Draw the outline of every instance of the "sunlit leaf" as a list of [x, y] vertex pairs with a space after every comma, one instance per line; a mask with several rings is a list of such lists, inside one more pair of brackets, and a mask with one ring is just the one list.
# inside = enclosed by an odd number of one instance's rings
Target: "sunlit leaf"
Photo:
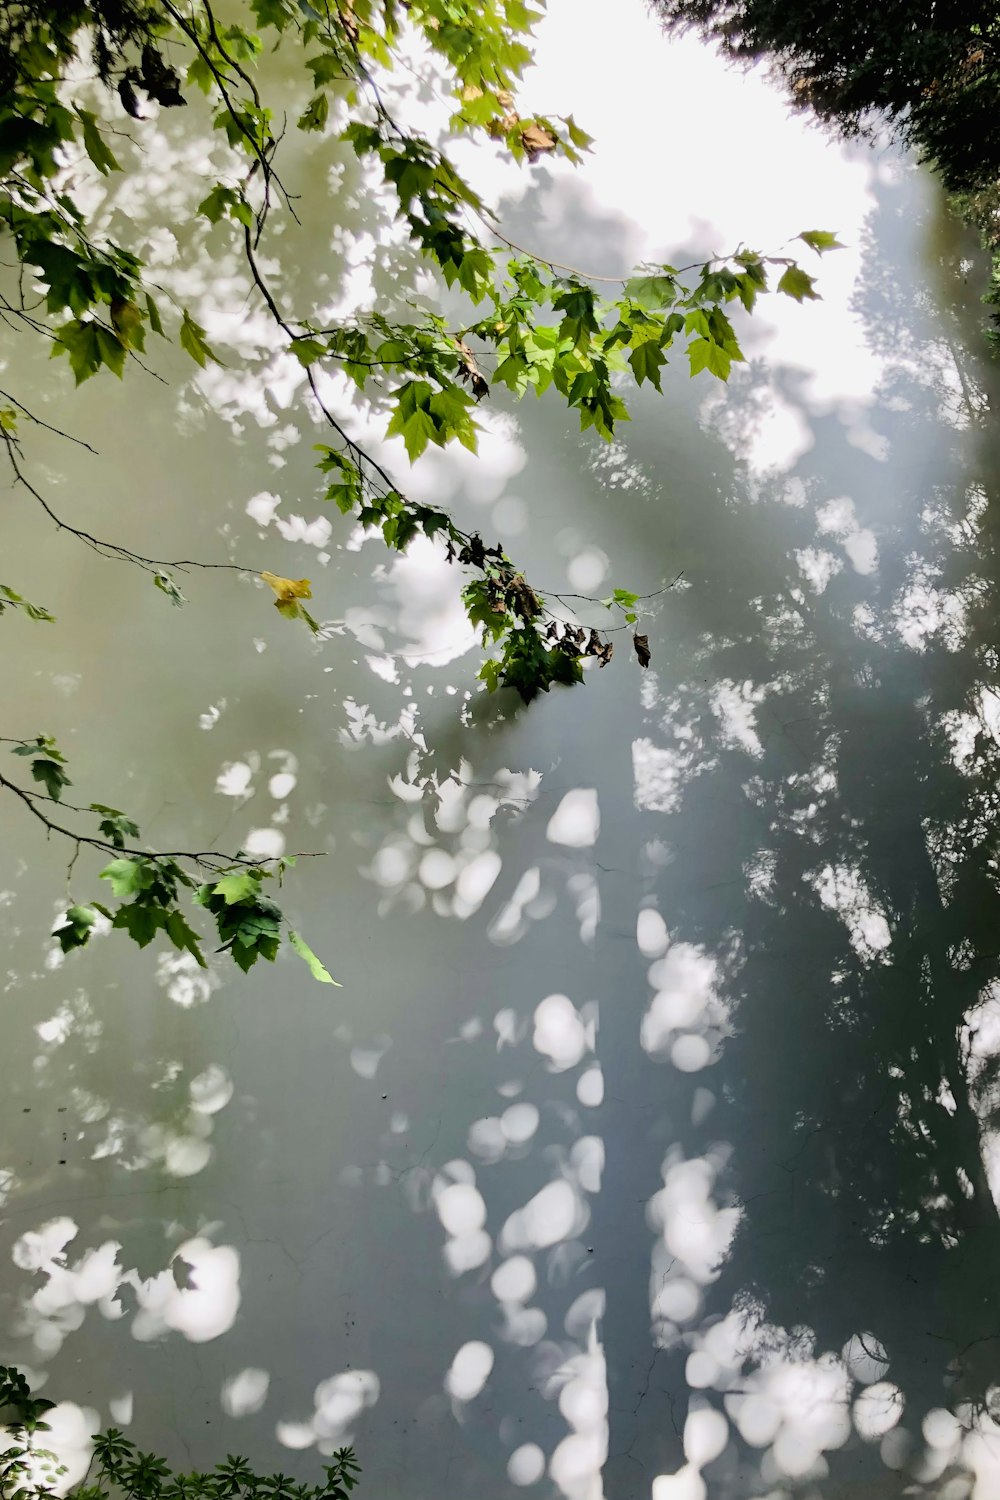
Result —
[[313, 977], [319, 982], [341, 987], [338, 981], [334, 980], [324, 965], [296, 931], [288, 929], [288, 939], [291, 947], [308, 966]]

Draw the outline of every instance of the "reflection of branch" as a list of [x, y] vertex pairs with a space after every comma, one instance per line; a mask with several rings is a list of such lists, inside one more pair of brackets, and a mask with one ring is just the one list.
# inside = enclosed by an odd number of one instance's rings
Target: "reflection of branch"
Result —
[[[552, 270], [565, 272], [584, 281], [617, 285], [623, 285], [630, 280], [641, 278], [644, 273], [643, 266], [636, 267], [623, 274], [611, 276], [592, 273], [552, 259], [522, 246], [502, 233], [497, 226], [498, 220], [491, 211], [484, 212], [471, 208], [493, 237], [510, 250], [523, 255]], [[658, 265], [645, 268], [654, 269], [672, 277], [694, 270], [703, 270], [713, 265], [723, 265], [735, 259], [743, 250], [741, 245], [736, 251], [725, 255], [712, 254], [699, 261], [676, 268]], [[760, 258], [760, 263], [768, 265], [793, 266], [795, 262], [791, 257], [768, 256]]]
[[12, 434], [0, 427], [0, 435], [6, 447], [8, 457], [15, 476], [15, 482], [23, 486], [42, 508], [59, 530], [64, 530], [83, 542], [102, 557], [129, 562], [150, 573], [171, 568], [182, 569], [192, 567], [215, 570], [225, 570], [247, 573], [257, 571], [244, 565], [228, 562], [206, 562], [194, 559], [168, 560], [157, 559], [140, 554], [122, 545], [107, 541], [73, 525], [59, 516], [26, 476], [18, 461], [18, 445]]

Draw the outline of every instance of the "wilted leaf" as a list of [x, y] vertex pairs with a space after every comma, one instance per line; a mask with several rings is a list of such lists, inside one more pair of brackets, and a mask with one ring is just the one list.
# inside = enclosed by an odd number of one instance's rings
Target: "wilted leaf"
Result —
[[170, 574], [163, 572], [157, 572], [154, 576], [154, 585], [169, 598], [175, 606], [180, 607], [188, 602]]
[[648, 642], [648, 636], [637, 632], [633, 637], [633, 643], [637, 658], [641, 667], [647, 668], [651, 659], [651, 655]]
[[306, 579], [293, 580], [265, 571], [258, 576], [274, 591], [276, 597], [275, 602], [277, 606], [304, 598], [312, 598], [310, 580]]
[[556, 146], [556, 141], [553, 135], [536, 121], [526, 125], [521, 132], [521, 140], [530, 160], [534, 161], [539, 155], [554, 151]]

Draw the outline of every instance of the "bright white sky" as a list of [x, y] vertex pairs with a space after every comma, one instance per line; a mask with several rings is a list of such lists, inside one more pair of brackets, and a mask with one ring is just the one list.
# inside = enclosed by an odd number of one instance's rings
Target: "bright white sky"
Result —
[[[571, 114], [596, 140], [583, 168], [546, 163], [552, 175], [577, 175], [601, 207], [627, 215], [646, 235], [640, 254], [661, 255], [693, 239], [707, 250], [725, 251], [742, 242], [773, 252], [804, 228], [835, 230], [850, 249], [820, 260], [802, 246], [805, 268], [820, 271], [824, 302], [802, 308], [782, 297], [755, 315], [747, 349], [768, 348], [776, 359], [812, 372], [811, 394], [816, 403], [870, 397], [880, 369], [846, 306], [858, 269], [860, 236], [877, 173], [897, 171], [893, 157], [863, 149], [849, 151], [790, 113], [783, 97], [760, 77], [729, 68], [691, 37], [668, 38], [640, 0], [549, 0], [548, 13], [538, 32], [535, 64], [520, 95], [523, 108]], [[481, 143], [457, 146], [461, 166], [494, 197], [524, 188], [525, 170], [499, 161], [487, 165]]]

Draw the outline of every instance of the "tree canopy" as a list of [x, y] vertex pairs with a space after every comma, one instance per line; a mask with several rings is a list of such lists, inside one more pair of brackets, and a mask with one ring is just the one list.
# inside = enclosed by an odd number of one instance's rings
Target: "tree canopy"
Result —
[[[923, 157], [933, 164], [963, 215], [977, 228], [994, 257], [1000, 246], [1000, 26], [995, 5], [973, 0], [943, 6], [933, 0], [862, 7], [839, 2], [782, 4], [779, 0], [655, 0], [657, 9], [672, 28], [692, 27], [718, 42], [729, 57], [746, 62], [767, 60], [789, 87], [793, 101], [849, 135], [872, 135], [889, 124]], [[996, 261], [988, 300], [996, 304], [1000, 291]]]

